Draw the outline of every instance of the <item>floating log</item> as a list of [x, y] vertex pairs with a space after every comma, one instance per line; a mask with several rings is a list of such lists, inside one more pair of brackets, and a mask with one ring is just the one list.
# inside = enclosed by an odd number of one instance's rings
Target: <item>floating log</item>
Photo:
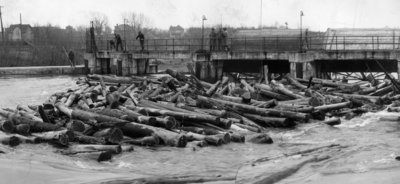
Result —
[[208, 96], [212, 96], [215, 92], [221, 83], [221, 81], [219, 80], [214, 84], [206, 91], [206, 95]]
[[101, 137], [105, 138], [105, 139], [108, 143], [117, 144], [121, 142], [123, 138], [123, 132], [118, 128], [107, 128], [102, 130], [101, 130], [93, 134], [94, 137]]
[[19, 124], [15, 126], [15, 133], [17, 133], [21, 135], [29, 135], [31, 131], [30, 129], [31, 129], [30, 125], [28, 124]]
[[61, 151], [64, 154], [68, 155], [82, 153], [94, 152], [105, 151], [115, 154], [118, 154], [122, 152], [122, 149], [120, 145], [103, 145], [91, 144], [81, 145], [76, 144], [68, 146], [68, 149]]
[[185, 137], [184, 136], [174, 132], [160, 128], [131, 122], [121, 127], [121, 129], [125, 135], [133, 138], [137, 138], [154, 135], [158, 136], [163, 142], [166, 145], [174, 146], [179, 147], [185, 147], [187, 143], [187, 141]]
[[314, 107], [315, 110], [324, 111], [326, 112], [327, 111], [335, 110], [344, 108], [349, 107], [352, 105], [352, 102], [348, 101], [349, 102], [345, 102], [333, 104], [325, 105]]
[[285, 77], [289, 82], [289, 83], [298, 88], [302, 90], [307, 89], [307, 86], [306, 86], [302, 84], [292, 77], [291, 78], [290, 74], [286, 74]]
[[304, 96], [297, 94], [296, 94], [293, 92], [284, 87], [282, 84], [278, 83], [274, 80], [273, 81], [272, 79], [271, 84], [274, 90], [279, 92], [280, 93], [295, 99], [300, 99], [305, 98]]
[[[258, 88], [257, 92], [264, 96], [278, 100], [291, 100], [292, 98], [285, 95], [284, 95], [277, 93], [267, 90], [260, 88]], [[257, 87], [256, 85], [255, 87]]]
[[20, 144], [21, 142], [19, 138], [15, 136], [9, 135], [3, 134], [5, 133], [0, 133], [0, 143], [4, 145], [8, 145], [9, 146], [14, 147]]
[[321, 123], [326, 124], [332, 126], [338, 125], [342, 123], [341, 122], [340, 118], [333, 118], [326, 120], [321, 122]]
[[45, 142], [49, 141], [58, 143], [60, 145], [64, 146], [68, 146], [69, 142], [69, 141], [73, 141], [74, 137], [74, 133], [68, 130], [62, 130], [60, 131], [52, 131], [40, 133], [33, 133], [32, 135], [36, 137], [40, 140]]
[[0, 128], [3, 132], [12, 133], [13, 133], [15, 129], [15, 125], [11, 122], [13, 121], [5, 120], [0, 120]]
[[85, 159], [95, 160], [99, 162], [108, 161], [112, 159], [112, 152], [106, 151], [97, 151], [95, 152], [90, 152], [78, 153], [75, 155], [82, 157], [87, 158]]
[[285, 128], [288, 128], [296, 126], [296, 124], [292, 119], [286, 118], [269, 117], [261, 116], [253, 114], [244, 114], [242, 115], [252, 120], [261, 124], [265, 127]]
[[221, 118], [209, 115], [194, 113], [187, 113], [177, 112], [166, 110], [161, 110], [152, 108], [136, 107], [131, 107], [130, 105], [129, 109], [137, 110], [141, 113], [144, 114], [148, 114], [158, 116], [171, 116], [178, 120], [186, 121], [184, 120], [191, 121], [204, 122], [208, 122], [217, 126], [219, 126], [225, 128], [229, 128], [231, 124], [220, 121]]
[[83, 144], [106, 144], [106, 141], [104, 137], [96, 137], [85, 135], [81, 133], [78, 132], [74, 132], [75, 141], [76, 141]]
[[160, 139], [159, 137], [155, 135], [150, 135], [152, 136], [147, 136], [145, 137], [132, 139], [132, 138], [125, 140], [123, 140], [123, 143], [134, 144], [134, 145], [145, 146], [155, 146], [160, 144]]
[[218, 99], [209, 98], [201, 96], [198, 96], [198, 98], [203, 100], [215, 102], [226, 105], [246, 111], [253, 114], [257, 114], [266, 116], [270, 116], [285, 117], [300, 120], [308, 121], [309, 117], [309, 115], [302, 113], [293, 112], [289, 111], [281, 111], [274, 109], [272, 109], [260, 108], [249, 105], [235, 103]]
[[265, 133], [258, 133], [256, 134], [247, 135], [246, 137], [246, 141], [249, 142], [259, 144], [272, 144], [273, 142], [272, 138], [267, 134]]

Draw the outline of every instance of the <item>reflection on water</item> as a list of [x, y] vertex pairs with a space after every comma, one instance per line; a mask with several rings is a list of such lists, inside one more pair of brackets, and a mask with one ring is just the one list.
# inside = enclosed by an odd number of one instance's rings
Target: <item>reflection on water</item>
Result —
[[[300, 124], [296, 129], [288, 130], [269, 130], [275, 142], [271, 145], [241, 144], [233, 143], [219, 147], [191, 148], [182, 148], [160, 147], [154, 148], [136, 147], [134, 152], [116, 155], [111, 162], [99, 163], [79, 157], [71, 157], [58, 154], [53, 147], [46, 144], [34, 145], [21, 145], [7, 154], [0, 155], [0, 171], [1, 183], [97, 183], [101, 181], [108, 181], [113, 178], [118, 179], [126, 179], [150, 176], [183, 175], [226, 176], [240, 176], [241, 168], [262, 157], [274, 157], [287, 153], [291, 153], [325, 144], [336, 143], [349, 146], [330, 155], [330, 159], [316, 163], [307, 164], [296, 173], [289, 177], [280, 181], [280, 183], [398, 183], [400, 179], [398, 175], [400, 168], [400, 163], [394, 159], [399, 153], [400, 148], [399, 139], [399, 122], [379, 121], [379, 117], [389, 114], [385, 112], [379, 113], [368, 113], [350, 120], [342, 120], [342, 125], [331, 127], [317, 123]], [[74, 77], [64, 76], [60, 77], [44, 77], [0, 78], [0, 89], [3, 93], [0, 97], [0, 107], [6, 107], [15, 108], [17, 104], [40, 104], [52, 93], [75, 86]], [[290, 160], [280, 159], [269, 161], [272, 166], [289, 165], [297, 159], [304, 159], [300, 156], [292, 156]]]

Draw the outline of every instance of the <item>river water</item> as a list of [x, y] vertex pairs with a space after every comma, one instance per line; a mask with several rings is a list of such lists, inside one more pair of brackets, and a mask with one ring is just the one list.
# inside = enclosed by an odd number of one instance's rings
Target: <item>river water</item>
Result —
[[[193, 147], [182, 148], [160, 147], [155, 148], [135, 146], [135, 151], [118, 155], [108, 162], [98, 163], [87, 158], [66, 156], [56, 153], [56, 149], [47, 144], [31, 145], [20, 145], [13, 149], [2, 146], [10, 150], [8, 154], [0, 154], [0, 183], [98, 183], [108, 181], [129, 179], [154, 176], [198, 175], [205, 176], [242, 176], [242, 168], [246, 167], [254, 160], [265, 157], [273, 157], [320, 146], [334, 143], [346, 146], [333, 152], [326, 152], [331, 157], [324, 161], [307, 164], [291, 176], [279, 181], [278, 183], [333, 183], [361, 183], [365, 184], [386, 183], [400, 183], [400, 162], [394, 158], [400, 154], [400, 126], [399, 122], [380, 121], [379, 117], [392, 114], [387, 112], [380, 112], [376, 113], [368, 113], [350, 120], [342, 120], [342, 124], [335, 127], [331, 127], [314, 122], [300, 125], [294, 129], [286, 130], [272, 129], [268, 131], [274, 140], [274, 144], [266, 145], [232, 143], [219, 147], [191, 148]], [[19, 104], [40, 104], [51, 94], [57, 91], [64, 90], [75, 86], [74, 77], [66, 76], [59, 76], [55, 77], [0, 77], [0, 107], [14, 108]], [[265, 168], [265, 172], [284, 165], [289, 165], [303, 158], [299, 155], [291, 156], [289, 160], [283, 157], [269, 161], [270, 167]], [[254, 172], [264, 173], [264, 170], [258, 170]]]

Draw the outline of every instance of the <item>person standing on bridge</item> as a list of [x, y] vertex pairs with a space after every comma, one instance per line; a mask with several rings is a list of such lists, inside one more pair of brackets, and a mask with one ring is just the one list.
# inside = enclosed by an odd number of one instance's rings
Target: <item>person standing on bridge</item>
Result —
[[137, 34], [136, 40], [139, 38], [141, 49], [141, 51], [144, 51], [144, 42], [145, 38], [143, 33], [140, 31], [139, 30], [138, 36]]
[[221, 40], [221, 49], [224, 51], [228, 51], [228, 47], [227, 42], [228, 37], [227, 28], [223, 28], [223, 30], [221, 36], [222, 37]]
[[123, 51], [122, 40], [120, 36], [120, 35], [115, 33], [114, 36], [115, 34], [116, 46], [116, 50], [117, 52], [120, 46], [121, 50], [122, 51]]
[[217, 42], [216, 46], [216, 50], [220, 51], [222, 48], [222, 33], [223, 35], [222, 30], [222, 28], [220, 28], [218, 32], [217, 34], [216, 32], [216, 42]]
[[210, 40], [210, 51], [212, 51], [216, 50], [217, 33], [216, 33], [214, 28], [212, 28], [209, 36]]
[[72, 67], [75, 67], [75, 56], [73, 51], [71, 49], [69, 53], [68, 52], [68, 57], [71, 63]]

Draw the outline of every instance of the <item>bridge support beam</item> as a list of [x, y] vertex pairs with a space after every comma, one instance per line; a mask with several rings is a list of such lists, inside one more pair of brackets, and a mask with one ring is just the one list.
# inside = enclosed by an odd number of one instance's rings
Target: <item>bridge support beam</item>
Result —
[[300, 78], [308, 79], [310, 76], [315, 76], [318, 71], [317, 70], [314, 62], [314, 58], [312, 54], [306, 53], [293, 53], [289, 55], [290, 69], [290, 74], [295, 77]]

